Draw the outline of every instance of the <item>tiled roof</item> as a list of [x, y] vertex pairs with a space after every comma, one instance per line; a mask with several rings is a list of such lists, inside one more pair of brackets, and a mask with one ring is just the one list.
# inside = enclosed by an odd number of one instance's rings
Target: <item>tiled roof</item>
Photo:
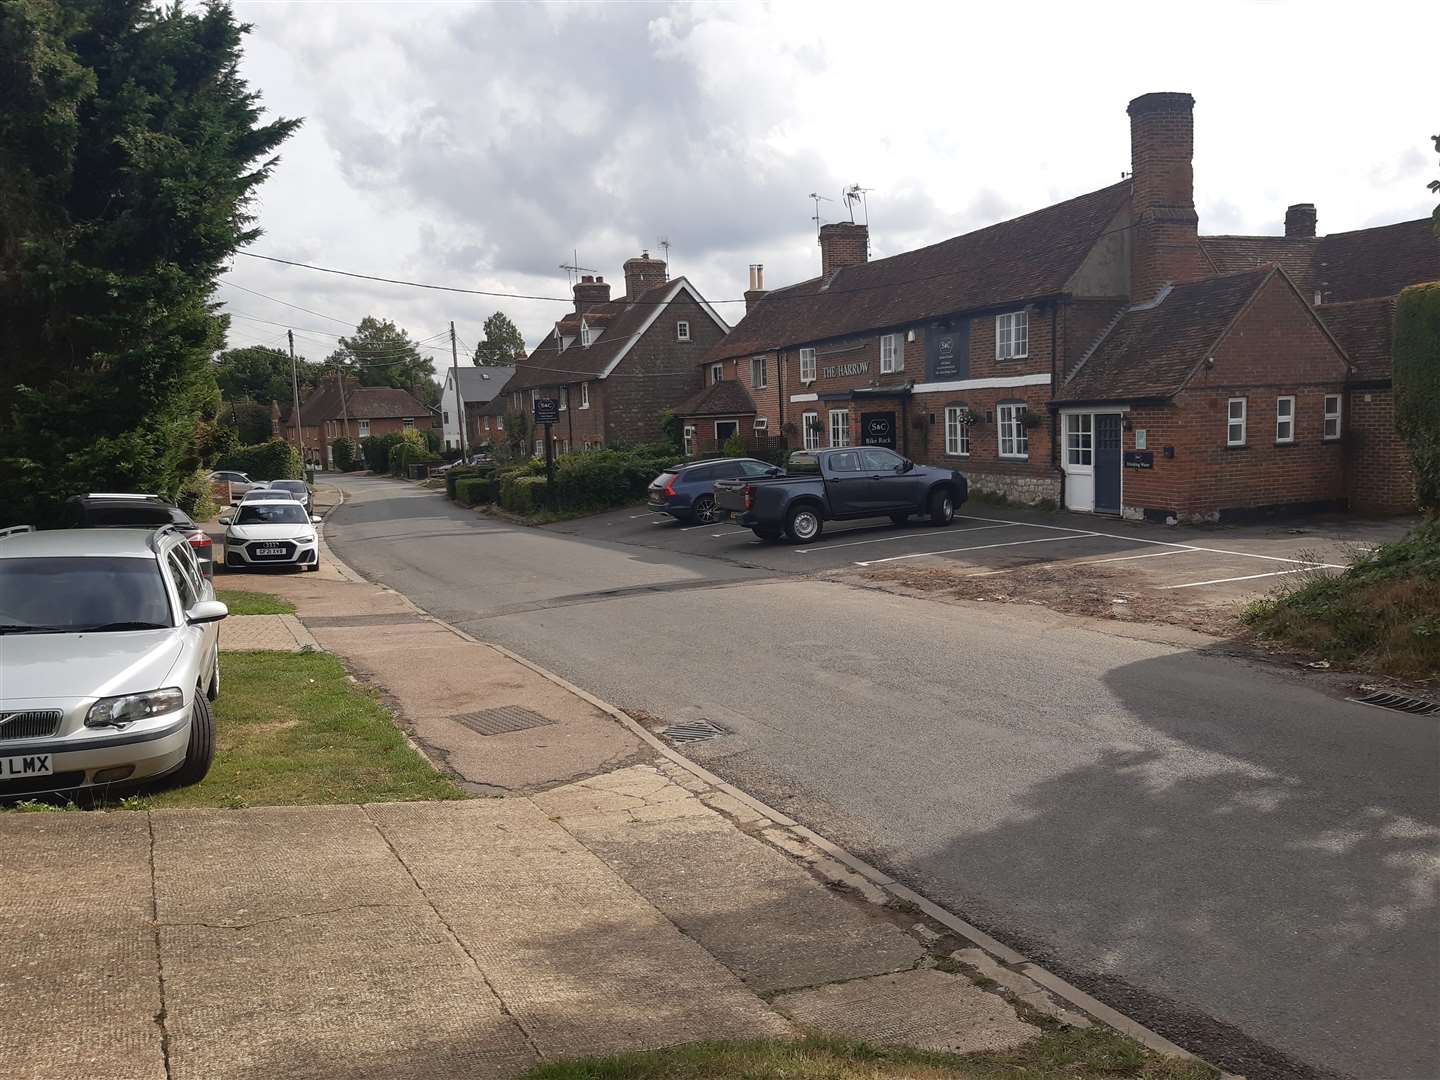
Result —
[[736, 380], [724, 380], [711, 384], [673, 409], [675, 415], [680, 417], [738, 415], [754, 414], [756, 410], [755, 402], [744, 386]]
[[[577, 340], [560, 352], [553, 331], [519, 363], [507, 390], [526, 389], [533, 387], [581, 381], [596, 378], [639, 332], [656, 307], [676, 285], [687, 281], [682, 277], [655, 286], [633, 299], [626, 297], [600, 305], [586, 313], [586, 320], [607, 321], [603, 336], [586, 347]], [[572, 313], [560, 321], [566, 327], [573, 318], [573, 328], [568, 332], [579, 334], [579, 316]]]
[[1316, 312], [1344, 350], [1355, 369], [1355, 377], [1362, 379], [1388, 379], [1392, 372], [1391, 350], [1394, 313], [1394, 298], [1384, 298], [1323, 305], [1316, 308]]
[[835, 271], [829, 278], [818, 278], [769, 292], [710, 354], [709, 360], [745, 355], [943, 316], [961, 311], [1058, 293], [1129, 199], [1131, 182], [1127, 181], [927, 247]]
[[[343, 406], [337, 381], [330, 378], [317, 387], [300, 405], [301, 421], [304, 426], [317, 426], [328, 420], [340, 419], [347, 414], [350, 419], [422, 418], [431, 416], [436, 412], [404, 389], [391, 387], [363, 387], [347, 381]], [[282, 419], [288, 423], [288, 412]]]
[[1397, 295], [1405, 286], [1440, 279], [1440, 238], [1435, 235], [1432, 220], [1428, 218], [1320, 237], [1248, 236], [1202, 236], [1201, 244], [1217, 271], [1223, 273], [1258, 267], [1268, 262], [1279, 263], [1308, 300], [1319, 289], [1325, 304]]
[[1125, 312], [1061, 387], [1056, 401], [1093, 401], [1167, 398], [1179, 391], [1238, 314], [1276, 270], [1268, 267], [1172, 285], [1158, 303], [1135, 306]]
[[504, 387], [516, 370], [513, 366], [472, 366], [453, 368], [451, 374], [458, 374], [462, 398], [467, 405], [486, 402], [494, 398]]

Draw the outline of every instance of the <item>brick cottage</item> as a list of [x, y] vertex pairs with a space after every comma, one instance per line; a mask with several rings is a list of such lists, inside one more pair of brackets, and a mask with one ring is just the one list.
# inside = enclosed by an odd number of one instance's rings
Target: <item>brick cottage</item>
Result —
[[[492, 439], [500, 433], [487, 427], [486, 416], [498, 426], [505, 412], [529, 416], [534, 398], [558, 397], [562, 421], [551, 431], [558, 450], [655, 441], [661, 436], [661, 414], [687, 399], [701, 384], [696, 362], [721, 341], [730, 328], [684, 276], [669, 280], [666, 263], [645, 253], [624, 263], [626, 295], [612, 302], [605, 278], [585, 275], [573, 288], [575, 306], [517, 366], [500, 404], [480, 411], [482, 430]], [[537, 437], [536, 454], [543, 453], [543, 442]]]
[[[359, 452], [359, 439], [413, 429], [424, 431], [440, 427], [440, 414], [402, 388], [361, 386], [355, 377], [346, 377], [343, 384], [333, 375], [323, 379], [300, 404], [301, 454], [306, 466], [331, 469], [334, 464], [333, 448], [336, 440], [347, 436]], [[275, 431], [293, 446], [297, 446], [296, 431], [291, 409], [282, 410], [272, 402], [272, 421]]]
[[1413, 506], [1413, 478], [1392, 421], [1389, 344], [1394, 298], [1406, 285], [1440, 278], [1440, 243], [1425, 220], [1317, 238], [1313, 205], [1291, 206], [1284, 237], [1200, 237], [1193, 197], [1193, 97], [1157, 92], [1131, 101], [1132, 174], [1120, 183], [938, 244], [870, 262], [867, 226], [843, 222], [820, 227], [821, 276], [766, 292], [760, 266], [752, 267], [746, 317], [700, 363], [706, 386], [683, 406], [686, 436], [702, 449], [736, 432], [783, 434], [792, 446], [885, 444], [923, 462], [958, 466], [976, 489], [1031, 503], [1050, 501], [1077, 510], [1169, 521], [1233, 518], [1275, 510], [1349, 506], [1394, 512]]

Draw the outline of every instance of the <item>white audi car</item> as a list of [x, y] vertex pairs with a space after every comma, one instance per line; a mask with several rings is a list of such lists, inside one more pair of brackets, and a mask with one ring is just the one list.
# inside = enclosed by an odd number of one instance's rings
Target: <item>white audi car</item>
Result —
[[201, 572], [183, 528], [71, 529], [35, 532], [24, 526], [0, 531], [0, 800], [51, 792], [76, 792], [168, 776], [182, 785], [198, 782], [208, 772], [215, 749], [214, 721], [208, 703], [219, 694], [218, 624], [228, 613]]
[[316, 522], [294, 498], [288, 497], [269, 500], [245, 501], [218, 520], [224, 526], [225, 564], [228, 569], [239, 569], [267, 566], [302, 567], [313, 572], [319, 569], [318, 536], [315, 527]]

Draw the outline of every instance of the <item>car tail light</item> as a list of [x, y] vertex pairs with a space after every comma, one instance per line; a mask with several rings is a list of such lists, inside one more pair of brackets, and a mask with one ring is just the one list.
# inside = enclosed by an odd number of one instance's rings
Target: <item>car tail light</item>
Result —
[[664, 488], [664, 494], [668, 497], [675, 497], [677, 493], [676, 492], [674, 486], [676, 475], [672, 475]]
[[207, 547], [212, 545], [212, 538], [203, 530], [195, 530], [186, 535], [187, 540], [193, 547]]
[[746, 510], [753, 509], [754, 497], [754, 489], [753, 485], [747, 484], [744, 489], [744, 505]]

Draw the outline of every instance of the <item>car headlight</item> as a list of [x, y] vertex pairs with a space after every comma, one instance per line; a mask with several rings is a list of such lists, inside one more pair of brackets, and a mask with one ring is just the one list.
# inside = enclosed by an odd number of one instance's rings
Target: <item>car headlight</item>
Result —
[[183, 694], [179, 688], [171, 687], [143, 693], [102, 698], [92, 705], [85, 718], [85, 727], [120, 726], [157, 715], [175, 711], [183, 707]]

